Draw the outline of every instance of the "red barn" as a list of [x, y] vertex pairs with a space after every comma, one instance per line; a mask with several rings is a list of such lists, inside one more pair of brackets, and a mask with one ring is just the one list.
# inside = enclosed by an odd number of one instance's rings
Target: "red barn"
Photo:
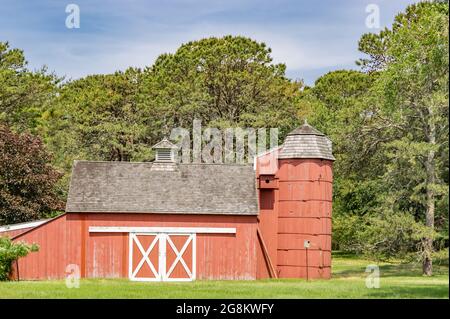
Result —
[[182, 164], [175, 161], [176, 147], [166, 139], [154, 146], [157, 154], [155, 162], [110, 162], [78, 161], [74, 162], [65, 214], [50, 220], [42, 222], [14, 236], [12, 240], [38, 243], [41, 249], [18, 261], [20, 279], [61, 279], [71, 272], [78, 272], [82, 278], [125, 278], [142, 281], [188, 281], [198, 279], [252, 279], [272, 277], [311, 278], [329, 278], [331, 273], [331, 228], [332, 166], [331, 141], [307, 123], [289, 134], [283, 146], [256, 157], [254, 166], [234, 164]]

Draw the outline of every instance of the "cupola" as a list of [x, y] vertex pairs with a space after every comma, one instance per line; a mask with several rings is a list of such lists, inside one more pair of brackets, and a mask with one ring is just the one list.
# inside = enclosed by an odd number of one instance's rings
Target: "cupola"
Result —
[[156, 151], [155, 162], [159, 162], [168, 163], [173, 162], [173, 164], [176, 160], [175, 158], [177, 147], [177, 146], [171, 142], [165, 137], [161, 141], [151, 147]]
[[177, 171], [176, 156], [177, 151], [178, 147], [167, 139], [165, 136], [164, 139], [152, 147], [156, 152], [155, 160], [153, 163], [151, 170], [154, 171]]

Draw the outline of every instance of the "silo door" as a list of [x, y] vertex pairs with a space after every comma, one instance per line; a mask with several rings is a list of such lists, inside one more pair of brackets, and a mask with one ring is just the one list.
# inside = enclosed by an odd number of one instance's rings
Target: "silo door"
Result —
[[191, 281], [195, 279], [196, 275], [196, 267], [195, 263], [196, 257], [196, 234], [176, 233], [130, 233], [129, 262], [129, 279], [137, 281]]

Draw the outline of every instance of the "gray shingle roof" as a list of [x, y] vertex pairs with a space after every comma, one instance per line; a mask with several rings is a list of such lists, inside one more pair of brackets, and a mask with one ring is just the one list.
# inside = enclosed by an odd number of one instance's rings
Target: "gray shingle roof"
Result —
[[251, 165], [189, 164], [178, 164], [177, 169], [172, 171], [162, 170], [152, 170], [153, 163], [75, 161], [73, 168], [69, 192], [66, 207], [66, 212], [97, 212], [175, 213], [198, 214], [225, 214], [254, 215], [258, 213], [255, 173]]
[[289, 133], [286, 138], [281, 151], [278, 156], [279, 159], [300, 158], [320, 159], [335, 160], [334, 156], [332, 154], [332, 142], [325, 135], [306, 123], [305, 124]]

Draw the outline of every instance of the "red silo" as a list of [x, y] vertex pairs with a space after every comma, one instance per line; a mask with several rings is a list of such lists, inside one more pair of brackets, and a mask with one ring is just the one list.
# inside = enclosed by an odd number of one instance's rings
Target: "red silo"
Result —
[[331, 141], [322, 133], [305, 123], [303, 126], [289, 133], [278, 156], [279, 169], [277, 174], [279, 185], [278, 225], [278, 249], [277, 262], [279, 277], [324, 278], [331, 278], [331, 223], [332, 201], [332, 166], [334, 158], [331, 152]]
[[[331, 278], [331, 224], [332, 202], [332, 164], [335, 159], [332, 154], [331, 141], [322, 133], [306, 123], [288, 134], [284, 143], [280, 148], [276, 150], [278, 161], [278, 168], [272, 179], [278, 181], [274, 189], [276, 203], [270, 214], [270, 225], [277, 229], [276, 238], [267, 223], [269, 218], [264, 215], [260, 216], [260, 227], [262, 234], [273, 263], [276, 264], [277, 278]], [[267, 192], [263, 188], [262, 179], [266, 178], [262, 167], [262, 163], [268, 155], [264, 155], [257, 160], [257, 175], [259, 179], [259, 186], [260, 204], [264, 202]], [[270, 254], [276, 246], [276, 256]]]

